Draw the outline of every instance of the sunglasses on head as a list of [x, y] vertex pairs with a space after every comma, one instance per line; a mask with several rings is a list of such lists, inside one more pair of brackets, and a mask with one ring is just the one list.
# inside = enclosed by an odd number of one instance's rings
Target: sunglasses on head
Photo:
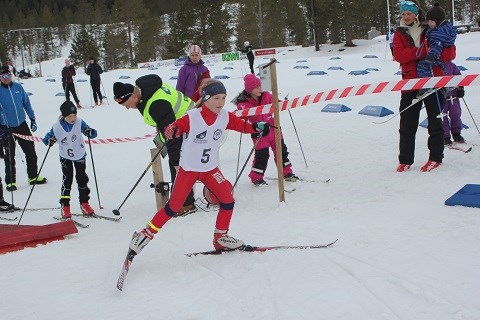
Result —
[[6, 74], [2, 74], [1, 76], [3, 79], [7, 79], [11, 77], [11, 74], [9, 73], [4, 73]]
[[127, 98], [124, 102], [123, 99], [132, 95], [132, 93], [128, 93], [120, 97], [116, 97], [114, 98], [117, 103], [122, 104], [128, 100]]

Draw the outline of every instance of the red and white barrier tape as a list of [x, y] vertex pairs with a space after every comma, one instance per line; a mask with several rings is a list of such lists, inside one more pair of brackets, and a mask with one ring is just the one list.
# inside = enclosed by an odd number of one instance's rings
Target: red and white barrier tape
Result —
[[[153, 133], [151, 134], [147, 134], [141, 137], [122, 138], [118, 138], [96, 139], [90, 139], [91, 143], [94, 144], [104, 144], [119, 143], [136, 141], [143, 140], [149, 138], [155, 137], [157, 133]], [[37, 142], [43, 142], [41, 137], [21, 135], [16, 133], [13, 133], [13, 135], [24, 140], [27, 140]], [[88, 144], [88, 139], [84, 139], [84, 143]]]
[[[298, 97], [293, 99], [279, 102], [279, 107], [281, 111], [294, 108], [308, 105], [324, 101], [362, 95], [409, 90], [417, 90], [427, 88], [431, 88], [452, 87], [480, 85], [480, 74], [469, 74], [467, 75], [447, 76], [427, 78], [407, 79], [394, 82], [383, 82], [375, 84], [366, 84], [358, 86], [352, 86], [341, 89], [335, 89], [324, 92], [320, 92], [302, 97]], [[272, 104], [271, 104], [235, 111], [235, 115], [243, 117], [270, 113], [274, 112]]]

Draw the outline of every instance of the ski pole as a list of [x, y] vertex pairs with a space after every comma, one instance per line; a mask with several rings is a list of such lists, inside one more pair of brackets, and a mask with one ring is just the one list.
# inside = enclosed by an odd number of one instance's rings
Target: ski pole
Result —
[[89, 147], [91, 158], [95, 184], [97, 196], [99, 207], [100, 209], [104, 209], [101, 205], [99, 193], [99, 191], [96, 174], [92, 149], [90, 136], [87, 136], [88, 140]]
[[36, 183], [38, 179], [44, 165], [46, 159], [48, 155], [50, 148], [51, 150], [51, 145], [49, 144], [47, 151], [39, 169], [36, 177], [34, 181], [36, 182], [33, 184], [27, 199], [21, 214], [19, 218], [18, 225], [19, 225], [21, 221], [27, 206], [33, 191], [37, 183]]
[[[306, 167], [308, 168], [308, 165], [306, 159], [301, 142], [299, 138], [299, 137], [294, 121], [290, 111], [290, 109], [287, 109], [291, 120], [292, 122], [293, 127], [296, 134], [297, 139], [299, 143], [300, 148], [303, 156]], [[284, 100], [288, 100], [288, 94], [287, 94]]]
[[120, 211], [119, 211], [129, 197], [142, 179], [152, 165], [156, 158], [160, 155], [164, 148], [165, 148], [166, 144], [164, 144], [155, 155], [144, 171], [134, 185], [121, 204], [117, 209], [112, 210], [113, 214], [118, 215], [120, 215]]
[[101, 85], [105, 95], [105, 100], [107, 101], [107, 105], [109, 105], [109, 102], [107, 97], [106, 92], [104, 88], [103, 81], [99, 80], [101, 81]]
[[479, 128], [476, 123], [472, 114], [467, 104], [466, 103], [464, 98], [462, 96], [462, 99], [469, 113], [476, 128], [480, 135], [480, 132]]
[[243, 133], [240, 133], [240, 137], [239, 144], [237, 160], [236, 172], [236, 176], [238, 176], [239, 163], [240, 159], [240, 154], [242, 141], [242, 137]]
[[242, 168], [241, 169], [240, 173], [238, 174], [234, 183], [232, 189], [233, 190], [238, 182], [240, 177], [244, 170], [249, 160], [256, 148], [256, 147], [260, 140], [262, 136], [262, 133], [259, 133], [259, 136], [254, 144], [254, 145], [251, 150]]

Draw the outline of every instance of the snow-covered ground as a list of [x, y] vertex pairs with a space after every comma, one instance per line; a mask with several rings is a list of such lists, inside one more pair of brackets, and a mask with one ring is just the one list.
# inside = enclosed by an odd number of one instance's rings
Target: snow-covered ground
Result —
[[[58, 320], [71, 319], [171, 319], [290, 320], [294, 319], [423, 320], [480, 319], [480, 210], [472, 208], [444, 206], [444, 201], [467, 183], [479, 183], [478, 163], [480, 147], [467, 154], [447, 149], [443, 165], [431, 173], [421, 173], [420, 168], [428, 159], [426, 128], [418, 129], [415, 163], [410, 171], [400, 174], [396, 172], [398, 148], [398, 118], [381, 125], [372, 122], [380, 119], [357, 114], [366, 105], [381, 105], [398, 112], [400, 93], [385, 93], [331, 101], [349, 106], [353, 111], [340, 113], [323, 113], [324, 102], [291, 111], [309, 164], [306, 168], [288, 112], [281, 113], [282, 126], [295, 174], [314, 182], [287, 183], [287, 188], [297, 190], [286, 194], [286, 202], [279, 203], [276, 181], [270, 179], [267, 187], [255, 188], [244, 173], [235, 189], [236, 203], [230, 234], [254, 245], [295, 245], [320, 244], [339, 239], [330, 249], [272, 251], [264, 253], [232, 253], [220, 256], [186, 257], [185, 253], [210, 249], [216, 213], [203, 211], [170, 221], [134, 261], [122, 293], [116, 289], [116, 282], [133, 231], [140, 230], [156, 211], [151, 173], [147, 174], [121, 209], [121, 223], [78, 218], [91, 226], [64, 240], [0, 256], [0, 319]], [[305, 48], [278, 55], [279, 94], [291, 98], [347, 86], [397, 80], [398, 63], [393, 61], [382, 37], [371, 41], [357, 40], [358, 47], [337, 51], [342, 46], [322, 46], [320, 52]], [[92, 205], [100, 214], [113, 216], [111, 210], [117, 208], [150, 161], [151, 139], [134, 142], [92, 145], [102, 209], [98, 205], [90, 155], [88, 159]], [[113, 70], [102, 75], [108, 103], [98, 108], [80, 110], [78, 115], [99, 132], [99, 138], [136, 137], [152, 132], [135, 109], [128, 111], [113, 101], [112, 86], [123, 75], [131, 83], [148, 70]], [[63, 98], [54, 95], [62, 91], [60, 77], [63, 58], [41, 64], [43, 72], [57, 82], [46, 82], [47, 77], [22, 81], [36, 112], [39, 130], [34, 135], [43, 136], [57, 119]], [[28, 208], [57, 206], [61, 182], [57, 145], [48, 154], [41, 175], [48, 178], [48, 184], [35, 187]], [[470, 55], [478, 55], [478, 32], [458, 36], [456, 63], [469, 69], [463, 73], [480, 73], [480, 61], [466, 61]], [[224, 81], [231, 99], [242, 89], [246, 63], [209, 65], [212, 76], [226, 74], [232, 78]], [[231, 132], [221, 150], [222, 171], [231, 181], [235, 180], [240, 134]], [[23, 152], [17, 151], [18, 190], [13, 195], [15, 204], [23, 208], [29, 193]], [[20, 223], [38, 225], [54, 223], [55, 211], [27, 211]], [[465, 99], [476, 121], [480, 122], [480, 89], [468, 86]], [[468, 112], [464, 110], [463, 121], [471, 128], [461, 133], [469, 142], [480, 146], [480, 137]], [[88, 82], [76, 82], [82, 104], [87, 107], [91, 102]], [[167, 68], [153, 71], [174, 86], [177, 69]], [[239, 165], [244, 162], [252, 146], [250, 138], [243, 135]], [[367, 68], [379, 68], [367, 75], [353, 76], [347, 72]], [[38, 142], [36, 146], [40, 165], [48, 148]], [[311, 70], [325, 70], [329, 75], [305, 76]], [[266, 177], [273, 177], [277, 174], [271, 159]], [[344, 71], [326, 70], [332, 66], [342, 66]], [[311, 69], [292, 69], [296, 65], [308, 65]], [[76, 80], [87, 78], [80, 69]], [[377, 55], [376, 59], [364, 59], [365, 54]], [[71, 207], [78, 212], [79, 206], [74, 199]], [[201, 185], [196, 185], [197, 196], [201, 197]], [[14, 217], [19, 213], [8, 213], [1, 216]], [[11, 194], [5, 191], [5, 198], [11, 201]], [[72, 200], [77, 196], [74, 182]], [[235, 110], [229, 102], [225, 108]], [[336, 55], [342, 59], [329, 60]]]

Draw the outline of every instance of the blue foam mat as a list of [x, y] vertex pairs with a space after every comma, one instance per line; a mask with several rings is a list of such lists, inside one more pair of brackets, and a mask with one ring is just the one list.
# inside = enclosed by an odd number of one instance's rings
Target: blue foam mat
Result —
[[480, 185], [476, 184], [467, 184], [445, 201], [445, 205], [452, 206], [458, 205], [462, 206], [471, 207], [480, 207]]

